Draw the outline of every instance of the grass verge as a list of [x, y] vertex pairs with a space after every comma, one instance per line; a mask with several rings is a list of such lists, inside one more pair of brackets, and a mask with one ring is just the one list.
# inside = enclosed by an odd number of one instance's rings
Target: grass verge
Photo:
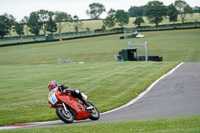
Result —
[[36, 128], [26, 129], [14, 130], [10, 130], [2, 131], [2, 133], [13, 133], [11, 132], [20, 133], [43, 133], [45, 132], [52, 133], [56, 132], [57, 133], [71, 132], [76, 133], [136, 133], [140, 132], [145, 133], [192, 133], [199, 133], [200, 131], [200, 115], [193, 115], [195, 116], [191, 116], [172, 118], [159, 119], [151, 120], [146, 120], [132, 121], [112, 122], [101, 123], [85, 124], [70, 125], [62, 126], [50, 127]]

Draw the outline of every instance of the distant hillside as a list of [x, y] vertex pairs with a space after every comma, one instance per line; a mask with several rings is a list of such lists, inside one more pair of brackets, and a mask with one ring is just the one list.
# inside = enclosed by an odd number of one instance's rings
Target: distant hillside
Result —
[[[86, 28], [89, 28], [90, 30], [101, 29], [101, 28], [103, 24], [102, 20], [82, 20], [83, 24], [82, 29], [78, 30], [81, 31], [86, 31]], [[200, 15], [199, 13], [195, 13], [191, 16], [189, 13], [186, 17], [186, 19], [185, 23], [190, 22], [200, 22]], [[73, 23], [70, 23], [72, 24], [66, 26], [62, 31], [63, 33], [68, 32], [75, 32], [73, 25]], [[129, 23], [126, 27], [129, 28], [133, 28], [137, 26], [132, 22], [135, 20], [135, 17], [131, 17]], [[143, 17], [143, 18], [145, 22], [146, 23], [142, 23], [141, 26], [155, 26], [155, 24], [150, 24], [146, 17]], [[158, 25], [167, 24], [173, 24], [171, 21], [170, 23], [168, 19], [164, 19], [164, 21]], [[10, 34], [13, 36], [17, 36], [18, 35], [14, 32]], [[179, 15], [178, 22], [175, 23], [181, 23], [181, 20]], [[115, 28], [120, 28], [120, 25], [119, 27], [117, 23], [115, 26]], [[40, 33], [41, 34], [43, 34], [42, 30]], [[31, 33], [28, 34], [31, 35]], [[56, 33], [58, 33], [57, 31]]]

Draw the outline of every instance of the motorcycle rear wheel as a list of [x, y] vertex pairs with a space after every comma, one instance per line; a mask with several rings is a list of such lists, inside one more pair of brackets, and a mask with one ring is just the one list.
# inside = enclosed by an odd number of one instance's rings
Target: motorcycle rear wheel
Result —
[[58, 106], [56, 109], [56, 113], [57, 115], [63, 122], [68, 123], [72, 123], [74, 120], [74, 118], [70, 111], [66, 110], [68, 111], [66, 112], [63, 106]]

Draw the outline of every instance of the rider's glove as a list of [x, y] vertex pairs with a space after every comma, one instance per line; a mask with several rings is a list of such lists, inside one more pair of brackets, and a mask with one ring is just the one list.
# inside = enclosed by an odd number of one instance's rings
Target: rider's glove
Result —
[[62, 91], [62, 94], [70, 93], [70, 90], [68, 89], [66, 89]]
[[70, 93], [72, 91], [69, 89], [64, 89], [68, 92], [66, 93]]
[[67, 92], [67, 90], [63, 90], [62, 93], [62, 94], [66, 94]]

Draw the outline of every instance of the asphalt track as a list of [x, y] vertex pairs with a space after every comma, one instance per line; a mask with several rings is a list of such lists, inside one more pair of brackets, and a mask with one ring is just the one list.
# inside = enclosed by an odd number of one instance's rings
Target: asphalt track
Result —
[[[156, 81], [142, 94], [137, 98], [125, 105], [112, 111], [101, 114], [101, 118], [97, 121], [86, 120], [82, 121], [76, 121], [72, 124], [77, 124], [82, 123], [80, 124], [99, 122], [121, 121], [134, 120], [154, 119], [159, 118], [163, 118], [192, 115], [200, 114], [200, 62], [188, 62], [186, 63], [182, 63], [178, 65], [175, 69], [167, 74]], [[28, 123], [24, 126], [14, 126], [0, 127], [0, 130], [9, 129], [21, 128], [40, 127], [46, 126], [67, 125], [60, 120], [56, 121], [42, 122]]]
[[177, 69], [172, 73], [159, 81], [149, 92], [140, 99], [133, 104], [125, 108], [116, 111], [109, 114], [109, 113], [104, 115], [101, 119], [101, 121], [106, 121], [133, 120], [138, 120], [147, 119], [162, 118], [171, 117], [184, 116], [189, 115], [200, 114], [200, 63], [184, 63]]

